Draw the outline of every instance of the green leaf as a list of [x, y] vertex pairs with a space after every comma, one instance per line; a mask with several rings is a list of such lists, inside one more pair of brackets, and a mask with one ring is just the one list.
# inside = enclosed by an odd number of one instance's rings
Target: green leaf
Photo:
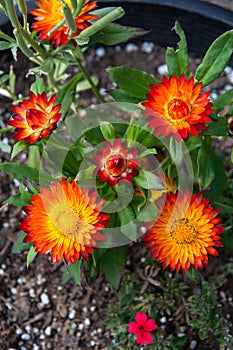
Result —
[[2, 51], [9, 49], [14, 46], [14, 44], [9, 42], [1, 41], [0, 42], [0, 50], [4, 50]]
[[70, 274], [74, 279], [77, 284], [80, 285], [81, 285], [81, 270], [82, 260], [78, 260], [73, 264], [71, 264], [67, 265], [67, 268]]
[[63, 113], [69, 110], [72, 103], [74, 99], [76, 92], [76, 88], [78, 83], [82, 77], [83, 75], [83, 73], [78, 73], [80, 74], [75, 75], [68, 83], [58, 90], [57, 94], [57, 98], [56, 102], [59, 104], [61, 104], [61, 113]]
[[216, 113], [218, 113], [223, 110], [226, 106], [231, 105], [233, 102], [233, 89], [231, 89], [218, 96], [216, 100], [213, 101], [213, 107]]
[[173, 75], [174, 74], [178, 75], [179, 77], [183, 72], [187, 77], [188, 73], [188, 60], [189, 62], [187, 43], [185, 35], [183, 30], [181, 26], [178, 22], [176, 22], [174, 28], [173, 28], [180, 38], [180, 40], [178, 43], [178, 47], [175, 51], [174, 48], [168, 47], [166, 51], [166, 63], [168, 68], [169, 74]]
[[[214, 160], [214, 153], [211, 146], [211, 139], [207, 136], [203, 141], [203, 142], [198, 152], [197, 158], [198, 172], [198, 177], [203, 187], [206, 188], [210, 185], [213, 180], [215, 176], [215, 171], [214, 169], [215, 165]], [[207, 161], [208, 159], [208, 163], [207, 165]]]
[[135, 220], [135, 214], [133, 209], [132, 209], [130, 205], [129, 205], [120, 211], [118, 213], [121, 223], [121, 230], [124, 235], [130, 240], [136, 241], [137, 237], [137, 228], [134, 222]]
[[[85, 91], [91, 88], [91, 87], [90, 83], [86, 80], [81, 80], [83, 81], [80, 81], [77, 85], [76, 91], [78, 92]], [[91, 76], [92, 82], [95, 84], [93, 85], [97, 85], [99, 81], [97, 77]]]
[[39, 170], [40, 168], [40, 164], [41, 160], [40, 157], [40, 153], [38, 147], [34, 145], [31, 145], [29, 149], [28, 161], [28, 165], [31, 167]]
[[119, 288], [121, 277], [125, 263], [127, 257], [128, 251], [128, 247], [127, 245], [125, 246], [117, 247], [112, 249], [108, 249], [106, 253], [102, 256], [100, 260], [101, 268], [104, 272], [107, 278], [115, 290]]
[[158, 209], [155, 203], [151, 203], [149, 202], [145, 207], [144, 209], [137, 218], [139, 221], [146, 222], [156, 219], [156, 218], [158, 214]]
[[27, 269], [29, 266], [33, 261], [38, 253], [36, 252], [35, 251], [35, 247], [33, 246], [32, 245], [27, 255]]
[[19, 141], [15, 143], [12, 151], [11, 158], [12, 159], [16, 156], [21, 152], [28, 148], [29, 146], [29, 144], [24, 142], [24, 140], [20, 140], [22, 141]]
[[226, 188], [227, 184], [227, 177], [225, 171], [224, 163], [222, 158], [217, 154], [216, 154], [212, 151], [211, 155], [208, 155], [208, 167], [209, 165], [209, 157], [210, 159], [210, 166], [211, 164], [214, 170], [215, 174], [215, 175], [214, 179], [211, 185], [211, 189], [207, 191], [206, 192], [207, 197], [212, 201], [216, 201]]
[[12, 249], [12, 253], [18, 253], [23, 251], [28, 250], [31, 248], [32, 244], [33, 243], [24, 243], [23, 241], [26, 236], [26, 233], [24, 231], [20, 231], [17, 239], [14, 244]]
[[20, 182], [26, 183], [28, 178], [38, 183], [39, 183], [39, 172], [37, 169], [31, 168], [31, 167], [16, 163], [5, 162], [5, 163], [0, 164], [0, 171], [2, 171], [6, 173], [12, 177]]
[[203, 132], [204, 135], [217, 136], [227, 136], [228, 134], [229, 127], [225, 116], [223, 117], [218, 117], [218, 119], [213, 121], [207, 125], [207, 130]]
[[130, 95], [123, 90], [119, 89], [114, 90], [108, 91], [108, 94], [114, 98], [116, 102], [125, 102], [132, 103], [136, 104], [142, 101], [142, 99], [140, 98], [135, 97]]
[[107, 71], [113, 81], [123, 90], [130, 95], [142, 99], [140, 100], [145, 100], [147, 94], [150, 90], [150, 84], [156, 84], [155, 79], [151, 75], [144, 71], [133, 68], [124, 67], [123, 66], [108, 68]]
[[40, 70], [45, 73], [49, 73], [52, 72], [53, 68], [53, 60], [50, 58], [49, 58], [45, 60], [44, 61], [39, 67]]
[[106, 26], [100, 31], [91, 37], [90, 44], [90, 45], [94, 43], [101, 43], [105, 45], [115, 45], [129, 40], [130, 39], [146, 34], [147, 32], [142, 29], [138, 28], [124, 26], [119, 24], [111, 23]]
[[31, 85], [30, 89], [35, 95], [42, 94], [42, 93], [47, 91], [47, 87], [43, 79], [37, 74], [35, 74], [35, 82]]
[[106, 121], [101, 121], [100, 124], [100, 128], [102, 133], [105, 140], [109, 140], [110, 141], [114, 139], [115, 139], [115, 133], [114, 128], [112, 124]]
[[135, 176], [134, 180], [137, 186], [148, 189], [160, 190], [164, 190], [166, 189], [158, 176], [149, 171], [144, 170], [140, 169], [139, 174], [140, 175]]
[[233, 30], [231, 30], [226, 32], [217, 38], [211, 45], [207, 51], [201, 63], [198, 67], [195, 74], [195, 78], [197, 82], [202, 82], [204, 87], [208, 85], [219, 77], [225, 68], [228, 64], [233, 51]]
[[232, 147], [231, 154], [231, 161], [233, 164], [233, 149]]

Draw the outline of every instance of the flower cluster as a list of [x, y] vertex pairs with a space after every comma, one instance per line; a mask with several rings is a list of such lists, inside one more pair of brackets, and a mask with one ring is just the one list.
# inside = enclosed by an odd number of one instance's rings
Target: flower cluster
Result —
[[[20, 228], [24, 233], [24, 243], [30, 243], [35, 253], [51, 254], [51, 262], [60, 262], [63, 257], [67, 265], [90, 259], [94, 266], [86, 265], [86, 270], [105, 268], [107, 258], [104, 249], [98, 254], [98, 249], [113, 247], [113, 260], [117, 257], [118, 251], [114, 249], [121, 246], [121, 237], [133, 241], [145, 234], [142, 240], [163, 268], [184, 273], [191, 268], [195, 270], [208, 264], [208, 257], [217, 255], [222, 245], [220, 238], [224, 230], [222, 221], [218, 216], [221, 212], [209, 201], [223, 197], [225, 175], [215, 169], [222, 161], [212, 148], [211, 137], [226, 135], [232, 124], [231, 113], [225, 114], [225, 107], [233, 103], [229, 93], [216, 101], [211, 101], [206, 88], [225, 69], [224, 62], [218, 70], [206, 57], [195, 72], [189, 73], [186, 39], [181, 27], [176, 24], [175, 29], [178, 34], [183, 33], [179, 50], [174, 52], [179, 68], [177, 72], [167, 56], [169, 73], [159, 82], [146, 72], [127, 67], [111, 67], [106, 71], [119, 88], [109, 93], [109, 99], [102, 96], [83, 62], [87, 48], [93, 43], [104, 43], [113, 45], [142, 33], [137, 27], [133, 30], [112, 22], [123, 15], [122, 8], [97, 9], [97, 2], [89, 0], [79, 2], [74, 0], [39, 0], [31, 13], [35, 17], [29, 31], [29, 23], [21, 24], [11, 6], [11, 2], [3, 2], [14, 27], [15, 41], [10, 47], [20, 48], [38, 67], [31, 72], [37, 76], [30, 89], [29, 97], [16, 102], [12, 107], [13, 115], [7, 124], [13, 128], [15, 144], [13, 151], [14, 156], [26, 150], [30, 153], [37, 148], [36, 161], [23, 168], [23, 174], [20, 178], [25, 186], [20, 193], [25, 217], [21, 219]], [[129, 331], [137, 335], [137, 344], [148, 344], [152, 342], [151, 332], [158, 327], [145, 313], [137, 313], [135, 322], [130, 322]], [[91, 87], [97, 98], [111, 109], [111, 116], [94, 109], [81, 114], [81, 103], [77, 102], [82, 86]], [[9, 174], [17, 177], [17, 164], [13, 163], [6, 169]], [[95, 188], [81, 186], [81, 176], [95, 184]], [[118, 198], [125, 198], [125, 206], [119, 207]], [[69, 76], [69, 66], [75, 66], [74, 75]], [[150, 163], [148, 169], [143, 168], [145, 158]], [[180, 179], [187, 180], [187, 186], [179, 183]], [[204, 72], [212, 71], [214, 79]], [[209, 163], [208, 171], [204, 170], [208, 159]], [[127, 257], [122, 247], [123, 261]], [[81, 169], [85, 158], [86, 169]], [[219, 53], [218, 63], [224, 53]], [[44, 158], [50, 166], [44, 166]], [[111, 122], [115, 112], [116, 119]]]

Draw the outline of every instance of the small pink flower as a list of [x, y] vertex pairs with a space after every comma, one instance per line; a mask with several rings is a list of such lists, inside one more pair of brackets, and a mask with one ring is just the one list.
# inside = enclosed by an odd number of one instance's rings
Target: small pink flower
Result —
[[150, 344], [153, 340], [152, 335], [149, 333], [158, 328], [158, 326], [153, 319], [149, 319], [147, 318], [147, 314], [144, 312], [138, 312], [135, 317], [136, 322], [131, 322], [129, 323], [128, 332], [133, 333], [131, 334], [136, 334], [136, 343], [139, 344]]

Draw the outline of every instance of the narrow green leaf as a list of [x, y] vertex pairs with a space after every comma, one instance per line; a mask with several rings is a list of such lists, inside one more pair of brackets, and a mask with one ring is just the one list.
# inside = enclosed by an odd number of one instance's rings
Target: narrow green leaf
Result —
[[126, 245], [127, 246], [123, 246], [111, 249], [108, 249], [106, 253], [102, 256], [100, 260], [101, 268], [104, 272], [107, 278], [116, 291], [119, 287], [121, 278], [128, 252], [128, 246]]
[[6, 173], [15, 179], [21, 182], [26, 183], [26, 179], [29, 178], [34, 181], [38, 183], [39, 181], [39, 171], [36, 169], [18, 163], [14, 163], [6, 162], [1, 164], [0, 165], [0, 171], [2, 171]]
[[2, 51], [9, 49], [14, 46], [14, 44], [9, 42], [1, 41], [0, 42], [0, 50], [4, 50]]
[[232, 147], [231, 154], [231, 161], [233, 164], [233, 149]]
[[233, 51], [233, 30], [231, 30], [226, 32], [217, 38], [211, 45], [207, 51], [201, 63], [198, 67], [195, 74], [195, 78], [197, 82], [202, 82], [204, 87], [208, 85], [212, 82], [216, 80], [220, 75], [228, 64]]
[[169, 74], [173, 75], [174, 74], [178, 75], [179, 77], [183, 72], [187, 77], [188, 73], [188, 63], [189, 59], [188, 54], [188, 49], [185, 34], [180, 24], [181, 23], [176, 22], [174, 28], [173, 28], [180, 38], [180, 40], [178, 43], [178, 47], [175, 51], [174, 48], [168, 47], [166, 51], [166, 63], [168, 68]]
[[147, 222], [156, 219], [156, 218], [158, 214], [158, 209], [155, 203], [148, 203], [145, 207], [141, 214], [137, 217], [138, 220], [142, 222]]
[[145, 99], [147, 94], [150, 90], [150, 84], [156, 84], [155, 79], [151, 75], [144, 71], [132, 68], [125, 67], [123, 66], [108, 68], [107, 71], [110, 76], [115, 83], [123, 90], [130, 95], [138, 98]]
[[18, 253], [23, 251], [28, 250], [31, 248], [32, 244], [33, 243], [24, 243], [23, 241], [26, 236], [26, 233], [24, 231], [20, 231], [17, 239], [14, 244], [12, 249], [12, 253]]
[[60, 87], [57, 93], [57, 98], [56, 102], [59, 104], [61, 104], [61, 113], [63, 113], [69, 110], [72, 103], [74, 99], [76, 92], [76, 88], [78, 83], [82, 77], [84, 73], [80, 73], [76, 75], [64, 86], [63, 84], [63, 87]]
[[33, 247], [32, 245], [27, 255], [27, 269], [29, 266], [33, 261], [38, 253], [36, 252], [35, 251], [34, 245]]
[[40, 153], [38, 147], [34, 145], [31, 145], [29, 149], [28, 162], [28, 166], [39, 170], [40, 168], [40, 161], [41, 163]]
[[[89, 82], [85, 79], [85, 80], [80, 81], [77, 86], [76, 91], [78, 92], [85, 91], [91, 88], [91, 86]], [[91, 76], [92, 82], [95, 84], [93, 85], [97, 85], [99, 81], [97, 77]]]
[[129, 40], [130, 39], [146, 34], [147, 32], [140, 28], [138, 28], [123, 26], [119, 24], [118, 24], [113, 23], [109, 24], [104, 28], [100, 31], [91, 37], [90, 44], [97, 43], [101, 43], [105, 45], [115, 45]]
[[67, 268], [70, 274], [74, 279], [77, 284], [80, 285], [81, 285], [81, 270], [82, 260], [78, 260], [73, 264], [71, 264], [67, 265]]
[[[215, 165], [213, 162], [213, 153], [214, 153], [211, 146], [211, 139], [207, 136], [203, 141], [203, 142], [198, 152], [197, 158], [198, 172], [198, 177], [203, 187], [206, 188], [210, 185], [213, 180], [215, 176], [215, 171], [214, 169]], [[208, 161], [208, 166], [207, 163], [207, 159]]]
[[121, 223], [121, 230], [124, 235], [130, 240], [136, 241], [137, 237], [137, 228], [134, 222], [135, 220], [135, 214], [133, 209], [132, 209], [130, 205], [129, 205], [120, 211], [118, 213]]

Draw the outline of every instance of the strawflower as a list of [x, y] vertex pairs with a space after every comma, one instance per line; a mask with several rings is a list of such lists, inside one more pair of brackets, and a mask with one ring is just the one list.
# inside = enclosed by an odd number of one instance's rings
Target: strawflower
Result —
[[118, 181], [123, 180], [132, 183], [133, 177], [138, 175], [139, 172], [137, 168], [139, 162], [135, 159], [138, 154], [138, 150], [136, 147], [128, 148], [128, 145], [126, 141], [122, 142], [120, 138], [118, 137], [114, 139], [113, 143], [106, 141], [103, 142], [103, 150], [98, 150], [93, 158], [93, 162], [98, 166], [95, 171], [101, 182], [107, 181], [110, 187], [114, 187]]
[[182, 271], [184, 274], [192, 265], [195, 270], [203, 267], [203, 264], [208, 266], [208, 255], [217, 256], [218, 252], [214, 247], [222, 247], [219, 235], [224, 231], [221, 220], [215, 216], [219, 215], [219, 210], [214, 210], [210, 204], [208, 199], [202, 199], [202, 193], [191, 195], [187, 189], [183, 194], [178, 191], [176, 194], [172, 193], [167, 194], [165, 205], [163, 200], [158, 201], [157, 205], [161, 212], [156, 221], [143, 238], [152, 253], [151, 257], [156, 258], [162, 265], [165, 270], [170, 264], [170, 270]]
[[104, 241], [105, 237], [99, 231], [107, 226], [109, 216], [101, 212], [103, 202], [96, 202], [96, 192], [88, 193], [88, 189], [81, 189], [77, 183], [73, 180], [69, 183], [63, 178], [61, 182], [57, 181], [50, 185], [50, 188], [41, 187], [39, 194], [32, 197], [30, 205], [23, 208], [28, 217], [21, 219], [20, 229], [26, 232], [25, 243], [32, 241], [36, 252], [43, 254], [51, 253], [51, 262], [59, 262], [63, 256], [67, 264], [74, 263], [82, 257], [87, 260], [92, 252], [92, 247], [97, 248], [97, 241]]
[[12, 137], [16, 140], [23, 140], [27, 143], [35, 143], [43, 138], [47, 138], [50, 134], [57, 126], [57, 121], [63, 116], [59, 112], [61, 107], [59, 104], [55, 106], [56, 94], [54, 94], [49, 100], [45, 93], [39, 94], [37, 96], [31, 91], [29, 100], [25, 99], [16, 106], [11, 107], [15, 114], [11, 117], [14, 118], [7, 123], [15, 128], [15, 135]]
[[[41, 0], [36, 2], [38, 9], [31, 10], [31, 14], [35, 16], [35, 21], [32, 25], [32, 29], [37, 32], [39, 32], [39, 39], [42, 40], [44, 39], [49, 41], [56, 47], [66, 44], [71, 33], [71, 30], [66, 22], [49, 35], [49, 32], [53, 29], [63, 21], [65, 17], [62, 9], [64, 2], [72, 10], [71, 1], [69, 0], [62, 1], [60, 0]], [[76, 32], [72, 34], [77, 37], [80, 33], [80, 32], [92, 25], [89, 21], [99, 18], [97, 17], [99, 16], [88, 13], [93, 10], [97, 7], [97, 1], [86, 0], [83, 5], [81, 10], [79, 14], [75, 19], [76, 27]]]
[[155, 135], [163, 134], [165, 136], [174, 136], [178, 142], [183, 138], [185, 140], [188, 138], [189, 134], [198, 137], [198, 131], [200, 130], [205, 131], [206, 127], [205, 123], [211, 121], [208, 115], [213, 114], [212, 105], [209, 98], [210, 92], [200, 93], [203, 83], [199, 83], [194, 86], [194, 77], [187, 79], [183, 73], [179, 79], [175, 74], [169, 78], [163, 76], [163, 81], [156, 86], [152, 84], [150, 88], [150, 92], [146, 96], [148, 100], [141, 104], [147, 109], [143, 113], [149, 117], [147, 119], [149, 128], [153, 128]]
[[136, 343], [144, 345], [147, 344], [147, 345], [153, 342], [153, 338], [150, 332], [157, 329], [158, 327], [154, 320], [152, 319], [148, 319], [147, 314], [144, 312], [137, 312], [136, 316], [135, 317], [136, 322], [131, 322], [129, 323], [128, 332], [133, 333], [131, 334], [136, 334]]

